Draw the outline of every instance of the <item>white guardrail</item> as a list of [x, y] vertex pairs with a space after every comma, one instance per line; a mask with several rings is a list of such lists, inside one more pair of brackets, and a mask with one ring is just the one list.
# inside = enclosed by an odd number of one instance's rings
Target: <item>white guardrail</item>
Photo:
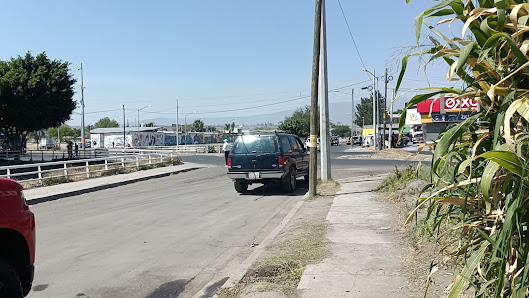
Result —
[[[125, 149], [125, 152], [134, 152], [134, 150], [142, 151], [147, 152], [151, 151], [152, 152], [156, 152], [159, 150], [170, 150], [174, 152], [187, 153], [222, 153], [222, 144], [214, 143], [216, 144], [187, 145], [173, 146], [159, 146], [139, 147], [136, 149]], [[210, 152], [211, 148], [213, 152]]]
[[149, 152], [144, 152], [149, 150], [133, 150], [127, 150], [119, 156], [113, 156], [101, 158], [61, 161], [29, 164], [8, 166], [0, 166], [0, 173], [4, 173], [0, 177], [10, 178], [22, 182], [38, 181], [40, 183], [46, 179], [61, 178], [68, 179], [74, 176], [84, 175], [89, 178], [97, 173], [105, 172], [116, 169], [136, 168], [138, 170], [143, 166], [155, 165], [171, 161], [176, 154], [167, 151], [163, 152], [159, 151], [155, 153]]

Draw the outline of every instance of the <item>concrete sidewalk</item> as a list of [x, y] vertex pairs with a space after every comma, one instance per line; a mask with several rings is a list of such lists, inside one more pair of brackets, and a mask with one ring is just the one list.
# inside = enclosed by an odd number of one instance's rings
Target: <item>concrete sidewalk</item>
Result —
[[350, 178], [341, 180], [341, 189], [334, 200], [326, 219], [329, 223], [328, 244], [332, 256], [320, 263], [307, 266], [298, 286], [300, 297], [416, 297], [408, 290], [406, 277], [401, 273], [401, 257], [404, 252], [393, 229], [394, 223], [394, 213], [390, 206], [374, 200], [376, 194], [372, 192], [383, 177], [376, 177]]
[[94, 178], [79, 181], [48, 186], [28, 189], [24, 191], [26, 199], [30, 205], [46, 201], [50, 201], [59, 198], [91, 192], [107, 188], [119, 186], [150, 179], [168, 176], [175, 173], [184, 172], [200, 168], [208, 167], [207, 166], [193, 163], [186, 163], [181, 165], [169, 166], [123, 174], [104, 177]]

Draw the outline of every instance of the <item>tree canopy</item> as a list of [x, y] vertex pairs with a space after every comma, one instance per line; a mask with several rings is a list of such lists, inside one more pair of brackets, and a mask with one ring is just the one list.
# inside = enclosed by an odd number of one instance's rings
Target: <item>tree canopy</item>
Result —
[[[307, 138], [310, 134], [310, 106], [306, 106], [297, 110], [290, 116], [286, 117], [284, 121], [282, 121], [278, 127], [278, 129], [289, 133], [294, 134], [302, 138]], [[319, 130], [319, 119], [318, 122], [318, 132]]]
[[[356, 105], [356, 116], [355, 120], [356, 124], [361, 126], [362, 124], [367, 125], [373, 125], [373, 97], [372, 95], [369, 97], [362, 97], [360, 103]], [[378, 95], [379, 103], [378, 107], [379, 117], [379, 121], [378, 119], [379, 124], [383, 122], [384, 104], [384, 98], [381, 93], [377, 91]], [[362, 121], [363, 118], [363, 123]]]
[[73, 99], [74, 91], [73, 87], [76, 81], [69, 71], [69, 63], [58, 60], [50, 60], [44, 52], [34, 57], [29, 52], [24, 56], [19, 56], [6, 61], [0, 61], [0, 131], [5, 135], [7, 147], [12, 150], [19, 150], [24, 146], [26, 133], [52, 127], [56, 127], [70, 119], [70, 116], [77, 104]]
[[351, 135], [351, 127], [347, 125], [333, 125], [331, 129], [331, 134], [336, 136], [345, 137], [350, 137]]
[[[81, 130], [76, 128], [72, 128], [71, 126], [64, 124], [60, 126], [60, 135], [61, 139], [68, 138], [75, 138], [80, 137], [81, 133]], [[57, 127], [53, 127], [48, 129], [48, 133], [49, 137], [56, 138], [58, 137], [59, 132]]]
[[119, 127], [119, 123], [115, 120], [108, 117], [104, 117], [106, 118], [102, 118], [95, 123], [93, 127], [96, 128], [106, 128]]
[[194, 121], [192, 125], [192, 131], [199, 132], [204, 132], [204, 122], [201, 120], [198, 119]]

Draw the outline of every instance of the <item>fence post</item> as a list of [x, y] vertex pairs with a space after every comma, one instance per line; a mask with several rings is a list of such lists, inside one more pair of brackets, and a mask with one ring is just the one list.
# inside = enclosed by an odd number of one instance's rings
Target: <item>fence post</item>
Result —
[[41, 151], [41, 161], [44, 162], [43, 151]]
[[42, 170], [40, 164], [38, 167], [38, 178], [40, 183], [42, 184]]
[[160, 153], [160, 163], [163, 163], [163, 154]]
[[67, 180], [68, 178], [68, 176], [67, 165], [68, 164], [64, 163], [64, 175]]
[[135, 156], [136, 160], [136, 165], [138, 171], [140, 169], [139, 158], [138, 156]]
[[105, 170], [108, 171], [108, 159], [105, 159]]
[[7, 172], [7, 178], [10, 178], [11, 172], [10, 174], [10, 170], [8, 167]]
[[89, 163], [90, 162], [86, 161], [86, 172], [87, 178], [90, 178], [90, 176]]
[[152, 157], [149, 153], [149, 165], [153, 164], [152, 163]]
[[32, 157], [33, 151], [30, 151], [30, 162], [34, 161], [33, 160]]
[[121, 164], [122, 168], [125, 168], [124, 159], [125, 158], [121, 158]]

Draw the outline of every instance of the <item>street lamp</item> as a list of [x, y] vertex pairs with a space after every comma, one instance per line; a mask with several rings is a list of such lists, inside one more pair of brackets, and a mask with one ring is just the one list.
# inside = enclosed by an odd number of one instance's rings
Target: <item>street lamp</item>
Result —
[[140, 117], [139, 119], [140, 114], [139, 112], [144, 109], [151, 107], [152, 107], [152, 105], [148, 105], [140, 109], [138, 109], [138, 127], [137, 129], [139, 133], [139, 128], [141, 124], [140, 125], [141, 121], [140, 123]]
[[196, 114], [198, 112], [194, 111], [193, 112], [185, 114], [185, 129], [184, 133], [186, 141], [185, 143], [187, 146], [187, 116], [192, 114]]
[[334, 92], [337, 92], [349, 95], [351, 95], [352, 99], [352, 110], [351, 115], [352, 115], [351, 134], [351, 139], [350, 137], [351, 143], [351, 148], [353, 148], [353, 134], [355, 134], [354, 124], [355, 122], [355, 116], [354, 97], [354, 89], [351, 89], [351, 94], [337, 90], [334, 90]]
[[83, 71], [83, 67], [81, 62], [81, 66], [77, 69], [81, 71], [81, 106], [82, 110], [81, 123], [81, 138], [82, 148], [84, 152], [86, 147], [85, 142], [85, 128], [84, 109], [85, 106], [84, 101], [84, 90]]
[[376, 110], [377, 97], [376, 80], [377, 78], [375, 74], [376, 72], [371, 73], [371, 72], [364, 68], [363, 71], [369, 74], [373, 77], [373, 86], [372, 88], [374, 89], [373, 96], [373, 114], [374, 140], [374, 145], [375, 151], [377, 148], [377, 108]]

